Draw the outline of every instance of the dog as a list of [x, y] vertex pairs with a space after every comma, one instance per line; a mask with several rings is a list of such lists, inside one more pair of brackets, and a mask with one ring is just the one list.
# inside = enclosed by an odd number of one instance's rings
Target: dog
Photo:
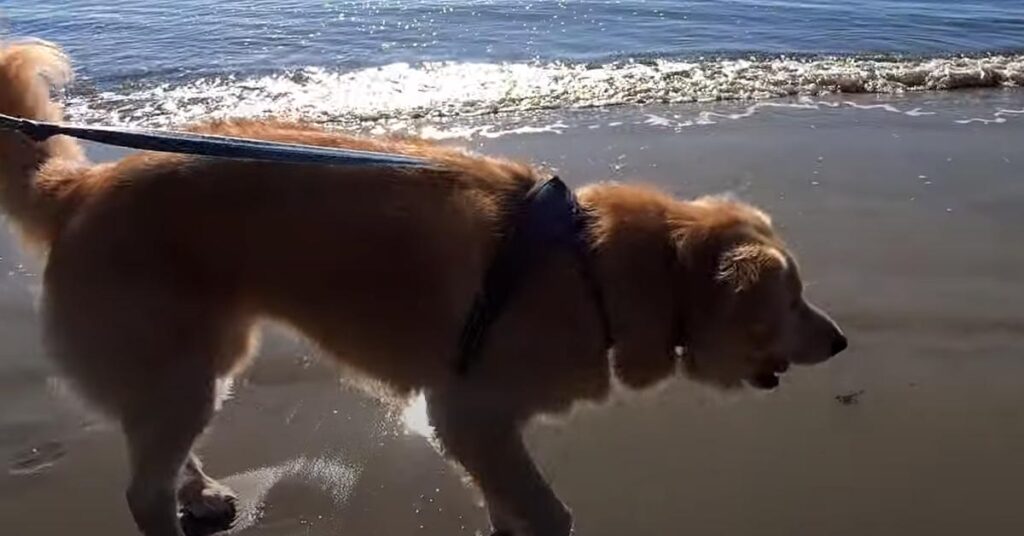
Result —
[[[836, 323], [806, 300], [797, 263], [762, 211], [726, 196], [679, 200], [649, 187], [599, 182], [575, 191], [589, 221], [580, 238], [591, 253], [592, 278], [605, 298], [597, 305], [571, 251], [554, 251], [532, 269], [491, 328], [479, 359], [467, 374], [458, 374], [453, 363], [461, 330], [515, 206], [543, 174], [528, 165], [410, 139], [364, 139], [279, 120], [215, 121], [194, 127], [193, 132], [409, 155], [429, 160], [436, 168], [381, 168], [286, 164], [139, 152], [112, 163], [91, 164], [75, 140], [61, 136], [37, 143], [15, 132], [0, 132], [0, 203], [24, 241], [46, 256], [41, 311], [49, 353], [86, 399], [120, 423], [128, 445], [131, 478], [125, 496], [138, 529], [148, 536], [183, 536], [179, 510], [196, 519], [228, 524], [234, 515], [234, 494], [206, 474], [191, 447], [216, 412], [216, 382], [240, 373], [255, 348], [256, 323], [266, 319], [284, 323], [319, 344], [331, 356], [402, 395], [424, 392], [440, 444], [472, 477], [483, 493], [495, 533], [522, 536], [562, 536], [572, 532], [572, 517], [531, 459], [519, 431], [534, 415], [563, 413], [580, 401], [605, 401], [616, 386], [640, 390], [680, 375], [723, 388], [774, 388], [789, 365], [820, 363], [844, 350], [848, 341]], [[58, 122], [62, 113], [49, 91], [70, 79], [69, 62], [57, 46], [32, 40], [0, 47], [0, 113]], [[615, 344], [609, 349], [601, 336], [603, 315]]]

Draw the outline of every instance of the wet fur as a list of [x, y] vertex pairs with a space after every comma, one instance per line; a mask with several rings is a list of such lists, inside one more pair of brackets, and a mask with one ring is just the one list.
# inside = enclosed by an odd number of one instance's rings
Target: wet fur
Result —
[[[26, 241], [47, 255], [43, 315], [52, 356], [93, 403], [123, 424], [131, 457], [132, 478], [127, 495], [136, 523], [149, 536], [180, 536], [177, 502], [194, 515], [233, 516], [232, 494], [204, 474], [190, 447], [214, 413], [215, 381], [239, 373], [254, 349], [254, 326], [264, 318], [285, 323], [320, 344], [326, 353], [403, 394], [423, 390], [444, 449], [474, 476], [487, 499], [495, 528], [516, 534], [557, 535], [569, 533], [572, 519], [531, 461], [519, 435], [520, 426], [535, 414], [564, 411], [577, 401], [607, 398], [615, 377], [632, 388], [645, 388], [677, 373], [677, 324], [703, 314], [685, 307], [721, 279], [752, 285], [759, 269], [735, 255], [725, 267], [720, 254], [738, 243], [754, 244], [753, 259], [761, 246], [784, 250], [763, 213], [730, 199], [676, 200], [656, 190], [620, 184], [595, 184], [578, 190], [580, 201], [595, 217], [588, 239], [596, 253], [596, 277], [604, 290], [616, 345], [612, 358], [604, 351], [596, 309], [569, 253], [556, 255], [533, 273], [490, 333], [484, 356], [465, 379], [454, 374], [454, 344], [512, 206], [541, 175], [527, 165], [412, 140], [364, 139], [280, 121], [224, 121], [194, 127], [204, 133], [417, 155], [437, 163], [444, 171], [283, 165], [139, 152], [114, 163], [91, 164], [74, 141], [60, 137], [36, 144], [17, 134], [0, 131], [0, 202]], [[67, 61], [52, 44], [12, 43], [0, 50], [0, 113], [59, 121], [60, 108], [49, 101], [49, 86], [67, 79]]]

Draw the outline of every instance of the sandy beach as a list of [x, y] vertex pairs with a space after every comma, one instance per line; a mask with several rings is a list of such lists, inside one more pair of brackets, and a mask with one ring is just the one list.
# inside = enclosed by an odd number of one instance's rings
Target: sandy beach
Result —
[[[722, 395], [684, 381], [601, 408], [583, 408], [560, 425], [540, 423], [530, 428], [529, 442], [560, 496], [573, 508], [579, 535], [714, 535], [947, 536], [1024, 533], [1020, 484], [1024, 479], [1024, 173], [1024, 90], [984, 90], [910, 95], [844, 97], [563, 111], [537, 115], [508, 128], [466, 123], [471, 139], [446, 141], [551, 167], [573, 186], [600, 179], [644, 180], [683, 196], [730, 191], [770, 212], [801, 260], [810, 297], [828, 309], [849, 334], [851, 348], [826, 366], [793, 371], [774, 393]], [[241, 492], [242, 512], [235, 533], [250, 535], [486, 535], [486, 515], [460, 474], [435, 453], [417, 409], [397, 409], [353, 388], [314, 350], [281, 330], [269, 331], [257, 362], [240, 380], [201, 448], [208, 471]], [[46, 360], [41, 347], [34, 303], [39, 291], [40, 266], [5, 229], [0, 237], [0, 461], [0, 524], [7, 535], [134, 534], [124, 499], [126, 455], [117, 429], [85, 410]], [[90, 145], [94, 160], [112, 159], [118, 151]]]

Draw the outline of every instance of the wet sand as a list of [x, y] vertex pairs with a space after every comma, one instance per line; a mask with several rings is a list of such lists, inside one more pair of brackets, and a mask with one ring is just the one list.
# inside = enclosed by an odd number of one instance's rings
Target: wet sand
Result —
[[[573, 185], [602, 178], [640, 177], [684, 196], [729, 190], [769, 210], [799, 255], [812, 298], [827, 308], [848, 331], [852, 348], [826, 366], [795, 371], [771, 394], [722, 395], [683, 381], [608, 407], [578, 411], [566, 424], [531, 426], [528, 439], [554, 486], [575, 512], [578, 535], [912, 535], [1015, 534], [1024, 529], [1020, 484], [1024, 479], [1024, 268], [1024, 113], [1024, 92], [1011, 90], [827, 100], [823, 102], [773, 101], [790, 107], [719, 104], [584, 111], [533, 119], [561, 132], [474, 138], [469, 146], [547, 164]], [[405, 414], [339, 382], [339, 374], [301, 343], [278, 331], [266, 337], [261, 356], [237, 385], [202, 448], [208, 470], [243, 494], [239, 533], [269, 535], [473, 534], [486, 531], [485, 517], [473, 492], [418, 432], [415, 411]], [[40, 269], [5, 232], [0, 238], [0, 406], [0, 526], [10, 535], [129, 534], [133, 528], [123, 498], [125, 455], [117, 429], [81, 409], [42, 355], [33, 305]], [[115, 152], [91, 146], [95, 159], [110, 158]]]

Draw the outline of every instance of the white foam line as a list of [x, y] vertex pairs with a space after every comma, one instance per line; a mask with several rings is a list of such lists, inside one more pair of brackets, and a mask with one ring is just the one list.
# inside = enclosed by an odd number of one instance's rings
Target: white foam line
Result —
[[992, 119], [980, 118], [973, 118], [961, 120], [956, 120], [955, 123], [962, 124], [980, 123], [983, 124], [1001, 124], [1007, 122], [1007, 116], [1011, 116], [1024, 115], [1024, 109], [1020, 110], [1008, 109], [1000, 109], [992, 114], [993, 118]]
[[703, 112], [699, 114], [698, 119], [693, 120], [693, 125], [713, 125], [718, 123], [710, 118], [717, 114], [711, 112]]
[[562, 134], [568, 126], [561, 123], [554, 124], [540, 127], [526, 126], [512, 129], [497, 131], [492, 131], [488, 128], [483, 130], [478, 133], [480, 136], [493, 139], [509, 135], [547, 133]]
[[[715, 119], [738, 120], [751, 117], [765, 109], [772, 108], [808, 110], [819, 110], [823, 107], [830, 108], [836, 108], [845, 104], [851, 108], [868, 110], [877, 109], [912, 117], [937, 115], [937, 112], [923, 111], [920, 107], [905, 111], [899, 109], [889, 104], [882, 104], [864, 105], [849, 101], [843, 102], [816, 101], [807, 97], [803, 97], [796, 103], [761, 102], [753, 104], [745, 108], [742, 112], [730, 113], [707, 111], [699, 113], [696, 119], [684, 121], [672, 120], [652, 114], [646, 114], [647, 119], [642, 124], [675, 128], [687, 127], [697, 125], [713, 125], [718, 123]], [[1024, 110], [1019, 111], [1009, 111], [1009, 113], [1019, 113], [1024, 114]]]
[[[525, 126], [502, 130], [495, 130], [495, 125], [486, 125], [471, 127], [454, 127], [450, 129], [444, 129], [429, 125], [424, 127], [417, 132], [418, 136], [426, 139], [437, 140], [460, 139], [471, 139], [476, 136], [492, 139], [510, 135], [547, 133], [562, 134], [569, 126], [559, 121], [550, 125], [538, 126]], [[389, 132], [393, 133], [405, 131], [405, 124], [399, 123], [389, 129], [378, 127], [381, 134]]]
[[762, 109], [769, 108], [795, 109], [806, 110], [820, 110], [819, 104], [829, 104], [802, 100], [797, 103], [783, 103], [763, 102], [750, 105], [741, 112], [733, 113], [726, 113], [709, 111], [701, 112], [695, 120], [682, 122], [677, 121], [675, 124], [679, 126], [708, 125], [718, 124], [713, 118], [718, 118], [730, 120], [736, 120], [748, 118], [759, 113]]
[[814, 105], [816, 109], [821, 106], [829, 108], [838, 108], [843, 104], [839, 102], [827, 101], [816, 101], [809, 97], [801, 97], [800, 102], [804, 104]]
[[881, 109], [888, 112], [897, 113], [905, 113], [900, 110], [889, 104], [884, 104], [862, 105], [854, 102], [848, 101], [844, 101], [843, 104], [853, 108], [865, 110]]
[[968, 119], [964, 120], [956, 120], [955, 123], [962, 124], [978, 123], [987, 124], [998, 124], [1005, 123], [1006, 119], [1003, 117], [996, 117], [995, 119], [973, 118]]
[[[417, 136], [426, 139], [434, 140], [469, 139], [483, 131], [494, 127], [491, 125], [487, 125], [475, 127], [456, 127], [449, 129], [442, 129], [429, 124], [418, 131]], [[380, 128], [379, 134], [383, 134], [389, 132], [389, 129]], [[390, 132], [401, 132], [402, 128], [392, 128]]]
[[676, 122], [671, 119], [663, 117], [653, 114], [645, 114], [646, 119], [642, 123], [653, 126], [671, 126]]
[[871, 110], [878, 109], [893, 113], [897, 113], [908, 116], [913, 117], [936, 115], [936, 112], [930, 112], [922, 111], [920, 107], [905, 111], [901, 110], [890, 104], [878, 104], [866, 105], [860, 104], [850, 101], [844, 101], [843, 104], [850, 107], [863, 110]]

